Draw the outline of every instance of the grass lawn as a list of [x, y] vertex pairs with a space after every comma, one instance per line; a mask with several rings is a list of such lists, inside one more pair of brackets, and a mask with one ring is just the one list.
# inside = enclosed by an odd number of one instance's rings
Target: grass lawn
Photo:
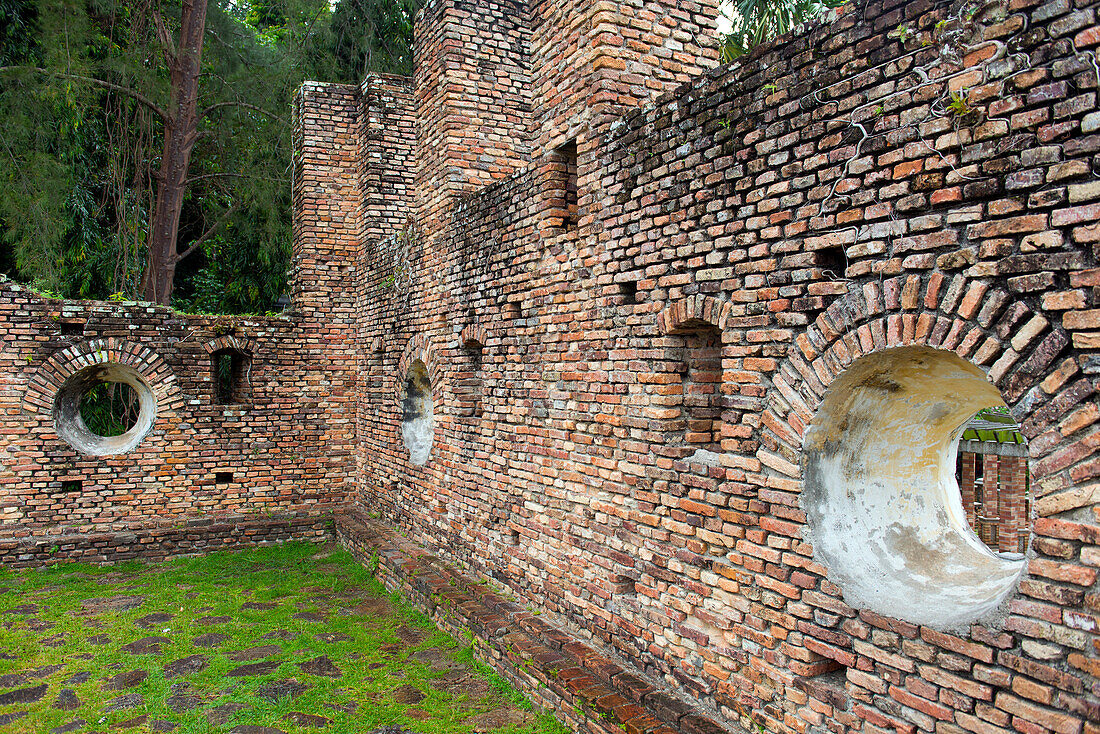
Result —
[[390, 594], [343, 550], [297, 543], [148, 565], [133, 563], [106, 568], [72, 564], [16, 573], [0, 568], [0, 733], [43, 734], [47, 732], [172, 731], [182, 734], [203, 732], [364, 734], [371, 732], [561, 734], [568, 731], [547, 715], [536, 716], [520, 694], [472, 658], [471, 651], [434, 627], [430, 621]]

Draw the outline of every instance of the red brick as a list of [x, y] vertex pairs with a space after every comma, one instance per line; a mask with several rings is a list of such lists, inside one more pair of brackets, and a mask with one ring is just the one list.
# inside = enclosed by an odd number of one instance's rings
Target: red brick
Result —
[[1082, 721], [1072, 716], [1060, 712], [1047, 709], [1027, 702], [1009, 694], [1002, 692], [997, 694], [995, 701], [997, 708], [1004, 710], [1016, 717], [1043, 727], [1059, 734], [1077, 734], [1081, 731]]
[[939, 632], [926, 627], [921, 627], [921, 638], [930, 644], [973, 658], [982, 662], [989, 663], [993, 662], [993, 652], [988, 646], [968, 642], [955, 636]]
[[1050, 578], [1054, 580], [1085, 586], [1091, 586], [1095, 583], [1097, 576], [1097, 571], [1080, 565], [1058, 563], [1041, 559], [1033, 559], [1029, 564], [1029, 569], [1031, 573]]

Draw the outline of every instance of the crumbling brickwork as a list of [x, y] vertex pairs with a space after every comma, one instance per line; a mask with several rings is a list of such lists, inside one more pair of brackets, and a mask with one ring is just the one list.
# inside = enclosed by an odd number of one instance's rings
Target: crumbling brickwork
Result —
[[[363, 243], [377, 257], [365, 277], [362, 317], [373, 348], [360, 417], [360, 504], [463, 573], [489, 579], [633, 672], [709, 710], [710, 725], [690, 712], [639, 698], [668, 727], [690, 732], [754, 721], [769, 731], [1096, 732], [1098, 683], [1097, 516], [1098, 222], [1097, 9], [1088, 3], [1008, 1], [975, 6], [857, 1], [810, 30], [691, 80], [622, 68], [638, 18], [673, 17], [672, 5], [530, 4], [531, 131], [510, 150], [529, 149], [529, 161], [481, 190], [426, 207], [421, 191], [410, 223], [442, 217], [438, 227]], [[916, 345], [961, 358], [1009, 406], [1030, 444], [1032, 527], [1027, 568], [966, 621], [918, 622], [875, 611], [817, 549], [820, 488], [803, 444], [835, 382], [863, 359]], [[428, 463], [412, 465], [402, 437], [402, 398], [408, 370], [419, 361], [429, 373], [435, 433]], [[421, 28], [417, 89], [439, 92], [436, 39], [459, 31]], [[417, 93], [418, 147], [436, 135], [442, 101]], [[456, 600], [443, 614], [477, 628], [481, 606]], [[605, 114], [592, 113], [614, 84], [629, 88]], [[588, 56], [578, 51], [598, 24], [603, 51]], [[461, 149], [479, 133], [472, 127], [446, 130]], [[560, 145], [577, 140], [575, 181]], [[886, 373], [860, 390], [896, 390]], [[966, 513], [954, 489], [958, 520], [965, 527]], [[700, 52], [693, 74], [714, 62]], [[369, 555], [363, 534], [348, 541]], [[1022, 568], [989, 553], [993, 565]]]
[[[4, 285], [0, 455], [5, 536], [28, 535], [37, 555], [60, 523], [159, 534], [152, 519], [270, 507], [318, 533], [310, 515], [353, 498], [339, 535], [364, 560], [378, 552], [379, 574], [453, 631], [470, 630], [485, 658], [586, 732], [712, 732], [750, 726], [780, 732], [1100, 734], [1100, 491], [1100, 264], [1098, 8], [1083, 0], [998, 0], [977, 4], [855, 0], [806, 32], [765, 45], [732, 65], [714, 68], [709, 2], [438, 2], [419, 17], [416, 80], [371, 76], [359, 87], [308, 83], [296, 99], [294, 309], [284, 318], [228, 322], [139, 305], [57, 304]], [[1028, 442], [1030, 527], [1027, 559], [991, 553], [967, 527], [973, 500], [959, 494], [952, 449], [964, 420], [1004, 401]], [[55, 436], [51, 414], [58, 385], [105, 356], [143, 375], [158, 411], [150, 435], [129, 455], [86, 457]], [[215, 403], [210, 355], [247, 350], [253, 371], [247, 407]], [[89, 491], [58, 498], [63, 483], [78, 479]]]

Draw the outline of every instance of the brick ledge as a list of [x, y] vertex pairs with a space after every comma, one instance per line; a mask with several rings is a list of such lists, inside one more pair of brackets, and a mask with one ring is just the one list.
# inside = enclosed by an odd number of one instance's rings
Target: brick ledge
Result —
[[337, 538], [364, 566], [377, 558], [379, 578], [390, 591], [399, 591], [449, 633], [461, 639], [466, 633], [475, 635], [475, 655], [523, 690], [542, 707], [554, 710], [558, 717], [579, 731], [595, 734], [741, 734], [741, 730], [727, 728], [615, 663], [576, 637], [553, 626], [520, 605], [507, 600], [483, 584], [459, 572], [379, 522], [354, 509], [335, 518]]
[[27, 568], [63, 562], [79, 562], [103, 564], [131, 560], [161, 561], [175, 556], [190, 555], [264, 544], [299, 540], [321, 542], [333, 538], [333, 514], [285, 514], [276, 515], [254, 515], [220, 516], [213, 518], [191, 518], [170, 523], [162, 522], [139, 524], [120, 523], [110, 529], [90, 530], [61, 529], [57, 532], [18, 538], [0, 540], [0, 565], [9, 568]]

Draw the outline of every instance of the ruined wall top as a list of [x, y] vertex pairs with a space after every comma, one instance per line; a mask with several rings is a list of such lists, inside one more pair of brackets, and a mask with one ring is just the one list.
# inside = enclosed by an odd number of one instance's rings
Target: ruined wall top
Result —
[[597, 131], [625, 113], [686, 82], [717, 64], [717, 0], [668, 0], [631, 4], [584, 0], [509, 0], [479, 4], [462, 0], [434, 0], [424, 7], [417, 19], [415, 37], [417, 120], [417, 206], [429, 232], [436, 228], [444, 203], [457, 194], [469, 193], [507, 177], [556, 148], [575, 145], [582, 150]]

